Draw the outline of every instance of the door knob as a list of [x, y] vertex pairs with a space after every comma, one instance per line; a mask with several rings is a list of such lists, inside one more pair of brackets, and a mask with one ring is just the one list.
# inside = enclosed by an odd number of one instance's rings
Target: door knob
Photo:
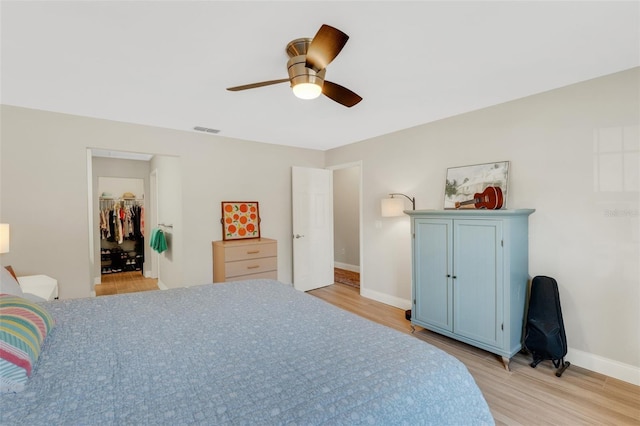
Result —
[[304, 235], [296, 234], [295, 233], [294, 238], [298, 239], [304, 237]]

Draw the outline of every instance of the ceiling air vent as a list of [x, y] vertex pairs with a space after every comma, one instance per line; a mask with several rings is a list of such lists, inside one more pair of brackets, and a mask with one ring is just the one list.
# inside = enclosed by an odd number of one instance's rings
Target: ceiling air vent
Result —
[[214, 134], [216, 134], [220, 132], [220, 130], [216, 129], [209, 128], [205, 127], [197, 126], [193, 128], [193, 129], [197, 131], [209, 133]]

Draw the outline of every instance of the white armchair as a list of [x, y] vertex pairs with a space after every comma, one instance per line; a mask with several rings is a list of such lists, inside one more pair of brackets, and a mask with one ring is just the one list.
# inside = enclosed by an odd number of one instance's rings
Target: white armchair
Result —
[[32, 275], [26, 276], [17, 277], [18, 282], [23, 292], [35, 295], [48, 301], [53, 300], [58, 298], [58, 285], [57, 280], [45, 275]]

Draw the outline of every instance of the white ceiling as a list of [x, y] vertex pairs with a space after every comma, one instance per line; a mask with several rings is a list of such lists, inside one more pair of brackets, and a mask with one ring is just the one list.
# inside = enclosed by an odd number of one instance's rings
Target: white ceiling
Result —
[[[69, 1], [23, 2], [1, 1], [1, 102], [5, 104], [189, 131], [197, 125], [221, 130], [219, 136], [324, 150], [630, 68], [640, 66], [640, 1], [615, 2], [427, 1], [284, 2], [152, 1], [123, 2]], [[226, 92], [225, 87], [287, 77], [285, 45], [294, 38], [312, 37], [323, 22], [340, 29], [351, 37], [340, 55], [329, 65], [326, 78], [359, 93], [365, 100], [349, 109], [324, 97], [308, 102], [294, 97], [287, 83], [240, 92]]]

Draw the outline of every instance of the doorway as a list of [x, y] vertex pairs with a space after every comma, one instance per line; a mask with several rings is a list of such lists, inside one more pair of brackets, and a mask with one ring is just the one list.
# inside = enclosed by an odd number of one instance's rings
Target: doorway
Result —
[[152, 282], [145, 277], [145, 271], [149, 269], [149, 250], [145, 242], [145, 220], [149, 190], [149, 172], [152, 155], [88, 149], [91, 155], [90, 188], [92, 192], [90, 196], [94, 214], [90, 217], [91, 234], [94, 240], [93, 248], [94, 254], [93, 258], [94, 294], [101, 295], [124, 293], [152, 289], [158, 289], [157, 282]]
[[[142, 276], [145, 257], [144, 230], [140, 228], [144, 223], [145, 181], [139, 178], [98, 176], [100, 246], [101, 268], [102, 281], [113, 274], [138, 271]], [[142, 167], [143, 173], [148, 167], [145, 163]]]
[[334, 222], [334, 279], [336, 283], [347, 285], [359, 290], [361, 283], [361, 267], [362, 263], [361, 238], [362, 199], [361, 192], [361, 161], [332, 167], [333, 172]]
[[[155, 280], [158, 288], [163, 289], [179, 285], [182, 279], [182, 253], [180, 241], [181, 217], [181, 173], [179, 157], [175, 156], [136, 153], [87, 148], [88, 193], [89, 259], [93, 279], [92, 293], [96, 294], [95, 287], [104, 281], [113, 284], [117, 283], [118, 293], [143, 290], [154, 284], [149, 280]], [[100, 197], [104, 192], [112, 192], [112, 196], [119, 197], [126, 192], [131, 192], [138, 198], [137, 203], [144, 207], [144, 211], [141, 215], [145, 223], [140, 225], [145, 239], [135, 256], [143, 254], [144, 262], [140, 265], [129, 259], [129, 270], [120, 271], [116, 274], [103, 274], [102, 263], [100, 217]], [[148, 240], [153, 229], [161, 220], [172, 225], [167, 235], [167, 239], [172, 241], [171, 248], [159, 256], [150, 248]], [[122, 188], [112, 191], [99, 191], [99, 177], [140, 179], [144, 181], [143, 189]], [[159, 175], [165, 176], [163, 183], [159, 179]], [[160, 272], [164, 282], [159, 281]], [[159, 201], [164, 200], [164, 205], [159, 205]]]
[[[362, 187], [362, 170], [361, 161], [321, 169], [300, 167], [292, 167], [293, 282], [296, 289], [302, 292], [336, 283], [336, 263], [343, 272], [347, 267], [350, 273], [351, 283], [357, 286], [351, 288], [360, 291], [360, 286], [364, 283], [362, 265]], [[339, 183], [334, 183], [334, 176], [338, 176]]]

